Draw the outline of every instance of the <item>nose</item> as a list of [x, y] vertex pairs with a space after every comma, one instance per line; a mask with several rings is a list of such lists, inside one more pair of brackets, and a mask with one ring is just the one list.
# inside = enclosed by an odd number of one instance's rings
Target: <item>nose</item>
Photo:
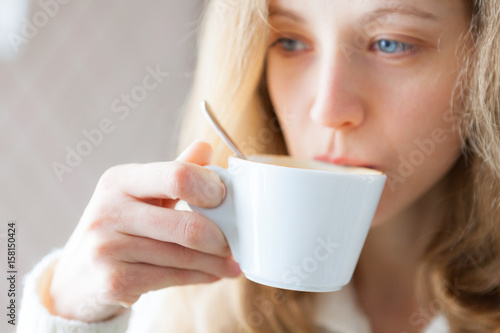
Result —
[[342, 52], [338, 51], [322, 58], [319, 62], [317, 69], [317, 87], [310, 113], [312, 120], [322, 126], [343, 130], [359, 126], [364, 121], [365, 115], [365, 110], [357, 82], [360, 77], [358, 74], [359, 70], [355, 64], [350, 63], [346, 57]]

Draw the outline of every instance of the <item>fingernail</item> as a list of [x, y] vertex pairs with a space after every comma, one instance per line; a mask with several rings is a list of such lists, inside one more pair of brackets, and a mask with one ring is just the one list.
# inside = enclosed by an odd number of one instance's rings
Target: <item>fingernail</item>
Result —
[[197, 141], [190, 143], [177, 157], [176, 160], [182, 160], [186, 159], [187, 155], [188, 157], [191, 151], [192, 151], [194, 147], [197, 142]]
[[127, 309], [131, 307], [132, 304], [125, 302], [119, 302], [119, 305], [122, 306], [122, 307]]
[[238, 263], [234, 261], [232, 262], [234, 263], [233, 272], [235, 277], [239, 276], [242, 272], [240, 267]]
[[223, 201], [226, 195], [226, 187], [223, 181], [220, 179], [221, 184], [222, 188], [222, 191], [221, 202]]
[[225, 185], [222, 180], [216, 172], [210, 171], [209, 174], [209, 178], [207, 182], [207, 187], [204, 193], [207, 197], [209, 202], [212, 206], [217, 206], [222, 202], [224, 198], [226, 193], [226, 189]]

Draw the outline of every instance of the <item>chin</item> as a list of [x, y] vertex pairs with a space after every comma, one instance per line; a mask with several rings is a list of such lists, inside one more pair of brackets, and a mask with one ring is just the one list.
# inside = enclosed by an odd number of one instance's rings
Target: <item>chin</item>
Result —
[[401, 206], [401, 202], [398, 201], [394, 196], [395, 193], [391, 193], [391, 191], [386, 187], [383, 192], [378, 206], [371, 223], [371, 228], [377, 227], [385, 224], [399, 214], [405, 208]]
[[370, 228], [374, 228], [384, 224], [389, 220], [390, 216], [389, 211], [388, 213], [380, 203], [375, 214], [372, 221], [371, 226]]

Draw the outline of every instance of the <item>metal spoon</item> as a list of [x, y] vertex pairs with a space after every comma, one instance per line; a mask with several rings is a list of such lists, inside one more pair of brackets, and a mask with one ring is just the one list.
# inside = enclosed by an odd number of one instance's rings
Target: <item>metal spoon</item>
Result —
[[234, 142], [225, 131], [217, 120], [210, 107], [206, 101], [202, 99], [201, 104], [201, 108], [202, 110], [209, 120], [212, 126], [223, 140], [229, 147], [239, 158], [243, 159], [247, 159], [241, 151]]

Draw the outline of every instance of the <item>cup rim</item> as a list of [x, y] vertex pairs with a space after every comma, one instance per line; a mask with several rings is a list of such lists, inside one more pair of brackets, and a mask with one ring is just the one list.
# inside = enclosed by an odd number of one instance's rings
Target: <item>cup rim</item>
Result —
[[[363, 167], [349, 166], [335, 165], [327, 162], [316, 160], [311, 160], [296, 158], [289, 155], [261, 154], [246, 154], [247, 159], [243, 159], [235, 155], [229, 156], [229, 159], [237, 160], [242, 163], [254, 163], [263, 164], [270, 167], [293, 169], [298, 169], [307, 172], [313, 171], [318, 172], [333, 173], [345, 175], [360, 176], [386, 176], [385, 172], [379, 170]], [[309, 168], [285, 165], [278, 165], [250, 159], [253, 157], [260, 157], [286, 160], [290, 160], [292, 159], [301, 163], [305, 163], [321, 165], [324, 168]], [[342, 171], [342, 169], [359, 170], [359, 172], [350, 172]]]

